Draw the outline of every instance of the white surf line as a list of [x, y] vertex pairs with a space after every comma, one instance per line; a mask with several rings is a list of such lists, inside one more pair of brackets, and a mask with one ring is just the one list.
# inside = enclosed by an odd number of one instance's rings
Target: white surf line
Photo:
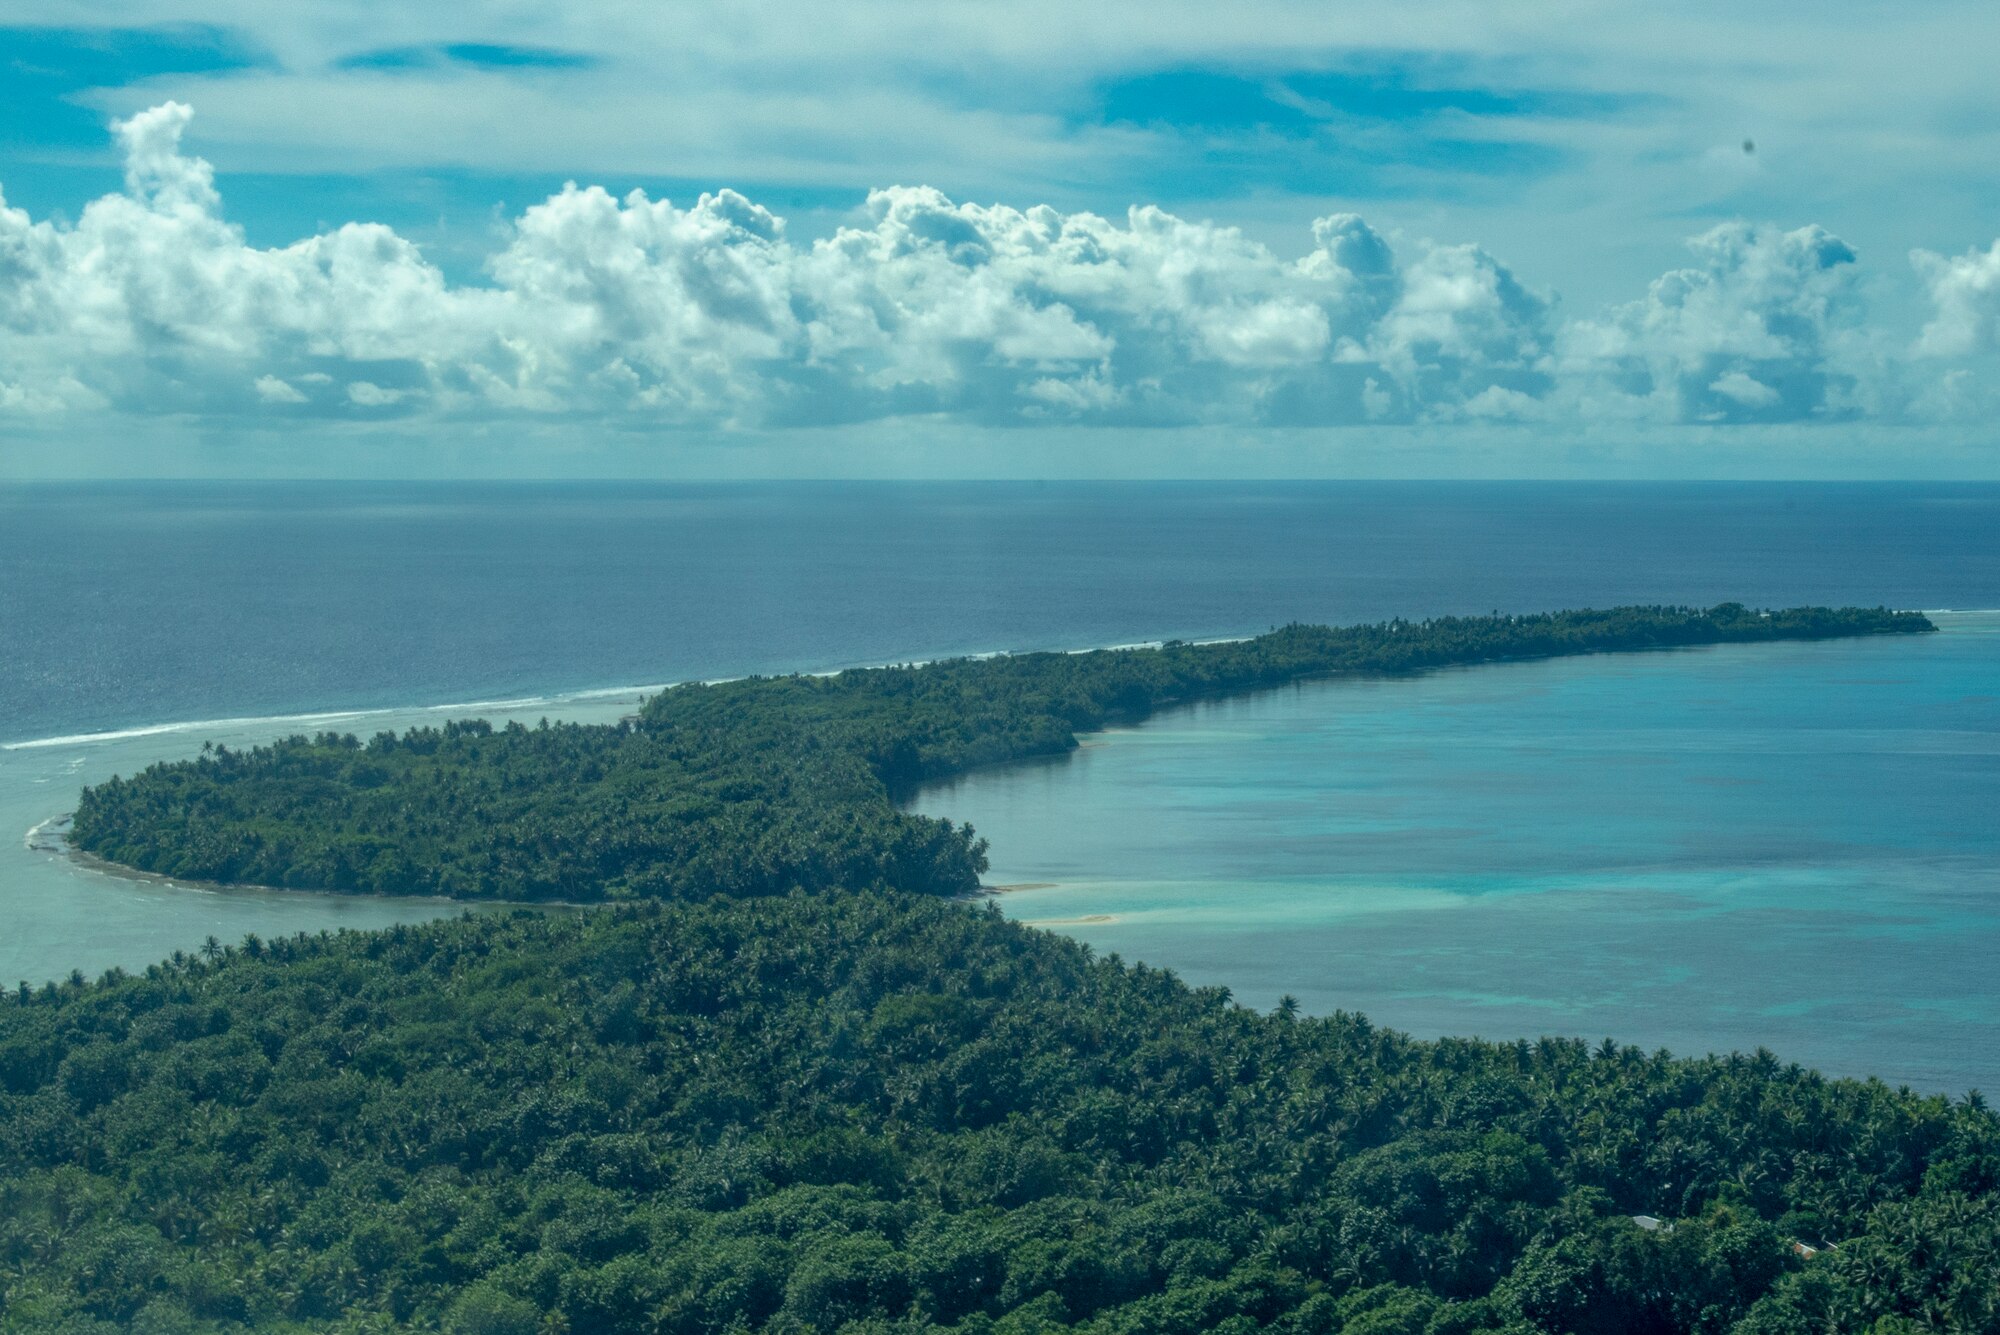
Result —
[[[688, 684], [723, 685], [749, 679], [743, 676], [600, 688], [551, 695], [426, 705], [399, 706], [267, 716], [251, 716], [167, 723], [123, 729], [0, 743], [0, 752], [7, 752], [94, 744], [204, 730], [239, 729], [285, 724], [331, 723], [406, 714], [433, 714], [520, 710], [611, 698], [629, 694], [655, 694]], [[1057, 650], [990, 650], [926, 659], [892, 660], [813, 672], [752, 674], [765, 677], [799, 676], [830, 679], [846, 672], [921, 667], [948, 661], [981, 661], [1051, 652], [1077, 656], [1094, 653], [1163, 648], [1168, 640], [1145, 641]], [[1251, 642], [1255, 634], [1179, 641], [1195, 647]], [[1928, 615], [2000, 615], [2000, 609], [1933, 609]]]
[[[605, 699], [631, 694], [655, 694], [688, 684], [723, 685], [749, 679], [741, 676], [600, 688], [551, 695], [426, 705], [378, 707], [269, 716], [248, 716], [175, 722], [1, 743], [0, 751], [16, 751], [96, 744], [204, 730], [232, 730], [290, 724], [324, 724], [405, 714], [463, 713], [469, 711], [512, 711]], [[814, 672], [753, 674], [772, 677], [795, 675], [829, 679], [850, 671], [867, 671], [901, 667], [915, 668], [948, 661], [984, 661], [1051, 651], [1073, 655], [1164, 647], [1165, 641], [1149, 641], [1058, 650], [992, 650], [927, 659], [885, 661]], [[1196, 646], [1248, 642], [1254, 635], [1185, 641]]]
[[102, 732], [65, 735], [0, 744], [0, 750], [11, 751], [103, 743], [203, 729], [230, 729], [264, 724], [330, 722], [356, 719], [375, 713], [396, 712], [395, 711], [354, 711], [278, 716], [247, 717], [168, 723]]
[[24, 836], [24, 848], [30, 851], [42, 851], [36, 843], [37, 837], [51, 826], [68, 819], [67, 813], [47, 818], [28, 829]]
[[631, 694], [658, 693], [680, 682], [596, 689], [559, 695], [458, 702], [434, 705], [397, 706], [270, 716], [250, 716], [176, 722], [91, 733], [73, 734], [0, 744], [0, 751], [13, 751], [93, 744], [205, 730], [230, 730], [277, 725], [334, 723], [407, 714], [463, 713], [470, 711], [511, 711], [546, 708]]

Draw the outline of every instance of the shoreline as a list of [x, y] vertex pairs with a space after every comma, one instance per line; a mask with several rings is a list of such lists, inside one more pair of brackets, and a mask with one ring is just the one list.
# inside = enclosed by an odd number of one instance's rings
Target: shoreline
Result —
[[352, 901], [431, 906], [489, 907], [495, 909], [556, 909], [571, 911], [604, 907], [616, 901], [533, 901], [461, 898], [447, 896], [379, 895], [321, 888], [272, 886], [254, 883], [221, 882], [160, 874], [110, 860], [73, 845], [66, 833], [75, 813], [71, 812], [47, 819], [28, 829], [23, 842], [28, 851], [65, 860], [84, 871], [116, 881], [149, 885], [163, 889], [213, 895], [278, 896], [315, 896]]
[[[1665, 653], [1768, 644], [1761, 641], [1650, 645], [1559, 654], [1511, 655], [1390, 672], [1331, 672], [1310, 674], [1240, 690], [1205, 691], [1159, 699], [1144, 714], [1075, 733], [1071, 751], [1000, 760], [973, 769], [1060, 761], [1104, 734], [1134, 730], [1167, 714], [1212, 700], [1346, 680], [1393, 679], [1501, 665], [1631, 653]], [[475, 709], [512, 712], [564, 703], [605, 702], [633, 694], [642, 708], [650, 690], [656, 694], [688, 684], [719, 685], [753, 678], [731, 677], [639, 687], [598, 688], [564, 694], [484, 702], [189, 722], [0, 744], [0, 753], [185, 733], [206, 727], [321, 721], [413, 714], [443, 714]], [[38, 850], [53, 855], [59, 853], [84, 869], [114, 878], [206, 893], [243, 892], [280, 895], [323, 895], [398, 902], [582, 909], [611, 902], [536, 901], [465, 899], [448, 896], [379, 896], [322, 887], [287, 887], [164, 876], [104, 858], [74, 845], [65, 835]], [[1170, 642], [1201, 646], [1246, 643], [1256, 636], [1232, 636], [1183, 641], [1147, 641], [1076, 649], [1018, 651], [1019, 657], [1047, 653], [1081, 655], [1159, 648]], [[944, 659], [907, 660], [819, 672], [769, 675], [828, 678], [889, 667], [921, 667], [937, 662], [984, 661], [1017, 656], [1017, 651], [997, 651]], [[927, 789], [950, 785], [973, 771], [915, 783], [907, 793], [890, 792], [897, 809], [908, 811]], [[1059, 888], [1057, 883], [1028, 883], [980, 887], [951, 898], [968, 903], [1019, 890]], [[52, 826], [69, 827], [73, 811], [43, 822], [28, 832], [31, 849], [35, 835]], [[1973, 611], [1938, 610], [1919, 614], [1926, 617], [1980, 615]], [[1774, 643], [1814, 643], [1813, 636]]]
[[[1040, 868], [1011, 868], [1013, 876], [1002, 873], [961, 898], [972, 903], [992, 898], [998, 910], [1025, 927], [1091, 937], [1098, 928], [1107, 936], [1123, 940], [1129, 933], [1141, 936], [1154, 929], [1146, 913], [1127, 915], [1122, 904], [1082, 903], [1068, 894], [1061, 900], [1043, 901], [1032, 895], [1022, 898], [1006, 898], [1029, 891], [1062, 888], [1060, 879], [1026, 880], [1021, 877], [1034, 875]], [[207, 885], [136, 872], [97, 860], [97, 865], [91, 865], [87, 855], [74, 858], [75, 864], [112, 877], [106, 888], [118, 880], [164, 885], [174, 889], [193, 889], [221, 895], [240, 888], [250, 892], [245, 898], [262, 896], [308, 898], [324, 902], [336, 898], [384, 903], [392, 902], [388, 897], [358, 896], [341, 892], [285, 890], [279, 887]], [[1954, 630], [1961, 634], [1961, 645], [1984, 652], [1980, 647], [1991, 642], [1990, 638], [2000, 627], [2000, 614], [1990, 613], [1981, 619], [1961, 614], [1938, 618], [1948, 638]], [[471, 912], [484, 903], [502, 909], [513, 906], [537, 908], [553, 906], [486, 900], [461, 900], [411, 896], [398, 898], [411, 905], [436, 909], [440, 917], [458, 917], [460, 909]], [[1893, 650], [1885, 645], [1876, 645], [1863, 655], [1876, 663], [1889, 663], [1905, 652], [1923, 653], [1920, 645], [1901, 646]], [[31, 832], [44, 852], [57, 851], [60, 826], [44, 822]], [[1699, 661], [1689, 661], [1684, 669], [1663, 668], [1663, 670], [1705, 672]], [[1801, 652], [1801, 663], [1818, 659], [1817, 648]], [[1114, 910], [1115, 915], [1100, 915], [1093, 912], [1100, 907]], [[125, 752], [106, 752], [105, 764], [113, 757], [122, 758]], [[1817, 1054], [1817, 1065], [1828, 1062], [1824, 1054]], [[1717, 1040], [1725, 1045], [1739, 1040], [1731, 1037]], [[200, 904], [201, 896], [188, 897], [190, 903]], [[56, 757], [50, 769], [64, 762], [62, 757]], [[1859, 1067], [1842, 1067], [1849, 1072], [1864, 1071]], [[1383, 1007], [1381, 1002], [1369, 1008], [1371, 1013]], [[78, 900], [87, 905], [92, 901], [80, 895]], [[1875, 1071], [1882, 1068], [1871, 1065], [1864, 1070]], [[101, 898], [115, 898], [115, 890]], [[1936, 1085], [1939, 1090], [1957, 1085]], [[127, 751], [148, 749], [134, 746]], [[156, 744], [157, 749], [165, 749], [164, 744]]]
[[[652, 695], [687, 685], [722, 685], [762, 677], [836, 677], [845, 673], [904, 667], [921, 667], [940, 662], [981, 661], [1045, 653], [1075, 655], [1161, 647], [1169, 641], [1158, 639], [1072, 648], [983, 651], [926, 658], [886, 660], [821, 670], [775, 671], [742, 675], [581, 689], [513, 697], [440, 703], [311, 710], [268, 715], [251, 715], [177, 721], [0, 742], [0, 753], [97, 744], [213, 729], [241, 729], [280, 724], [326, 724], [407, 714], [464, 714], [469, 711], [513, 712], [603, 702], [630, 695], [641, 705]], [[1248, 642], [1254, 635], [1213, 637], [1181, 641], [1198, 646]]]
[[[758, 677], [835, 677], [846, 673], [898, 667], [920, 667], [940, 662], [980, 661], [1053, 652], [1075, 656], [1104, 652], [1159, 648], [1170, 641], [1155, 639], [1067, 648], [981, 651], [913, 659], [892, 659], [821, 670], [777, 671], [656, 683], [598, 687], [521, 696], [438, 703], [309, 710], [287, 713], [174, 721], [0, 742], [0, 753], [89, 745], [213, 729], [241, 729], [283, 724], [333, 723], [406, 714], [463, 715], [469, 711], [507, 712], [606, 702], [621, 696], [638, 696], [640, 703], [652, 695], [686, 685], [722, 685]], [[1933, 609], [1890, 609], [1933, 617], [2000, 616], [2000, 608], [1937, 608]], [[1212, 636], [1179, 641], [1194, 646], [1245, 643], [1256, 635]], [[1669, 646], [1618, 652], [1656, 652], [1718, 646], [1712, 645]], [[1537, 661], [1533, 659], [1494, 659], [1455, 667], [1483, 666], [1491, 662]]]

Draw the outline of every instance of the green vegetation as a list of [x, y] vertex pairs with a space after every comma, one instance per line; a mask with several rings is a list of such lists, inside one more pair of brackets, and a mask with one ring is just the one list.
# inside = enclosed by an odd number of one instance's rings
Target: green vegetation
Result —
[[[2000, 1121], [1981, 1107], [1802, 1072], [1765, 1055], [1691, 1061], [1571, 1040], [1417, 1043], [1350, 1016], [1265, 1015], [983, 911], [910, 894], [830, 894], [469, 917], [427, 927], [212, 948], [129, 977], [51, 987], [0, 1003], [0, 1332], [331, 1330], [783, 1332], [1384, 1335], [1735, 1332], [1773, 1335], [2000, 1330]], [[1791, 1239], [1838, 1244], [1806, 1260]], [[1659, 1215], [1671, 1228], [1643, 1232], [1632, 1214]]]
[[1003, 658], [677, 688], [652, 699], [635, 725], [493, 729], [479, 722], [360, 740], [328, 734], [239, 753], [221, 750], [87, 790], [70, 833], [76, 845], [116, 862], [178, 877], [300, 888], [514, 900], [680, 899], [845, 888], [960, 894], [976, 887], [985, 849], [971, 830], [898, 810], [894, 798], [917, 783], [985, 764], [1068, 751], [1077, 732], [1136, 718], [1171, 702], [1335, 674], [1396, 673], [1503, 659], [1734, 642], [1931, 631], [1921, 614], [1803, 608], [1761, 615], [1731, 603], [1707, 611], [1658, 607], [1520, 617], [1452, 618], [1336, 629], [1294, 626], [1239, 643]]
[[1985, 1106], [1821, 1077], [1762, 1054], [1691, 1060], [1574, 1040], [1417, 1042], [1350, 1016], [1257, 1015], [1208, 990], [936, 897], [975, 885], [984, 849], [971, 830], [897, 811], [895, 798], [923, 779], [1074, 746], [1076, 733], [1181, 700], [1334, 673], [1397, 672], [1531, 655], [1928, 630], [1920, 615], [1808, 609], [1765, 616], [1731, 605], [1287, 630], [1238, 644], [1015, 658], [672, 689], [623, 727], [442, 728], [360, 741], [330, 735], [156, 768], [85, 793], [75, 838], [98, 854], [173, 874], [368, 891], [635, 901], [571, 913], [512, 911], [413, 928], [210, 946], [131, 976], [28, 988], [0, 1001], [0, 1332], [443, 1331], [458, 1335], [581, 1335], [585, 1332], [1092, 1335], [1890, 1335], [1915, 1330], [2000, 1333], [2000, 1122]]

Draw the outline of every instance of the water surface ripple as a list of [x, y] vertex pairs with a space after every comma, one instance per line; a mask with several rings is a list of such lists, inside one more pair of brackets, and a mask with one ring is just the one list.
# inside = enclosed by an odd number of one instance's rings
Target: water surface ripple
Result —
[[[2000, 487], [1991, 484], [1103, 483], [188, 483], [0, 484], [0, 984], [144, 965], [202, 940], [413, 920], [457, 910], [445, 903], [209, 889], [91, 874], [48, 848], [48, 828], [84, 785], [219, 741], [241, 746], [320, 726], [367, 733], [455, 716], [616, 718], [649, 683], [986, 652], [1254, 633], [1278, 623], [1664, 602], [2000, 608]], [[1996, 1083], [1994, 988], [1994, 632], [1976, 618], [1920, 642], [1778, 647], [1492, 668], [1407, 681], [1316, 687], [1174, 715], [1046, 769], [983, 775], [930, 801], [994, 834], [1000, 879], [1064, 885], [1008, 897], [1009, 909], [1269, 1004], [1284, 992], [1424, 1032], [1608, 1034], [1693, 1051], [1767, 1044], [1787, 1057], [1947, 1090]]]
[[1040, 885], [999, 896], [1005, 911], [1268, 1007], [1290, 992], [1316, 1013], [1344, 1007], [1417, 1034], [1586, 1035], [1692, 1052], [1768, 1047], [1806, 1065], [1954, 1093], [2000, 1085], [2000, 615], [1941, 615], [1944, 634], [1910, 639], [1736, 647], [1487, 666], [1408, 679], [1316, 683], [1174, 711], [1135, 729], [1100, 735], [1068, 760], [976, 773], [918, 798], [919, 810], [973, 822], [994, 844], [992, 883]]

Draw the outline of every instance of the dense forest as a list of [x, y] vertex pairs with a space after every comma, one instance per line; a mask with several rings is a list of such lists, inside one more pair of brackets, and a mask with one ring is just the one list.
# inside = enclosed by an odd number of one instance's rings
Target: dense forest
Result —
[[1506, 659], [1736, 642], [1931, 631], [1921, 614], [1808, 608], [1762, 613], [1729, 604], [1706, 610], [1659, 607], [1387, 623], [1338, 629], [1295, 625], [1247, 641], [1073, 654], [1045, 653], [673, 688], [650, 700], [638, 719], [619, 726], [450, 724], [367, 740], [328, 734], [241, 752], [218, 749], [85, 791], [70, 834], [76, 846], [119, 863], [177, 877], [296, 888], [513, 900], [683, 899], [840, 888], [960, 894], [977, 887], [985, 848], [970, 829], [899, 810], [895, 800], [917, 783], [983, 764], [1068, 751], [1080, 731], [1139, 718], [1171, 702], [1338, 674], [1397, 673]]
[[361, 740], [329, 735], [158, 767], [85, 793], [74, 837], [102, 855], [178, 875], [369, 891], [621, 902], [576, 910], [495, 909], [424, 927], [209, 945], [145, 970], [0, 993], [0, 1332], [442, 1331], [452, 1335], [582, 1335], [586, 1332], [1093, 1335], [1904, 1335], [1909, 1331], [2000, 1332], [2000, 1122], [1984, 1104], [1825, 1078], [1761, 1053], [1690, 1060], [1582, 1039], [1413, 1041], [1353, 1015], [1256, 1014], [1207, 989], [937, 896], [973, 888], [985, 859], [974, 832], [897, 809], [914, 784], [980, 764], [1066, 751], [1083, 731], [1183, 700], [1332, 674], [1406, 672], [1507, 658], [1757, 640], [1926, 631], [1922, 616], [1858, 610], [1757, 613], [1731, 605], [1280, 630], [1248, 642], [984, 660], [673, 688], [618, 727], [453, 725]]
[[931, 896], [833, 893], [539, 912], [515, 909], [414, 928], [211, 946], [132, 976], [48, 986], [0, 1001], [0, 1332], [439, 1330], [457, 1335], [619, 1331], [1165, 1335], [1537, 1335], [1839, 1335], [2000, 1331], [2000, 1121], [1981, 1105], [1819, 1077], [1766, 1054], [1681, 1061], [1604, 1041], [1415, 1042], [1348, 1015], [1253, 1014], [1227, 996]]

